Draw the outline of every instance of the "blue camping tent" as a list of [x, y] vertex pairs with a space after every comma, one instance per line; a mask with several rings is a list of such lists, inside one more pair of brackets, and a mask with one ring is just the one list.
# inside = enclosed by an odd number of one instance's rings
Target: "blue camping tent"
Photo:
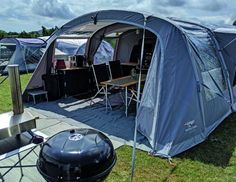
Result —
[[[221, 32], [199, 24], [173, 19], [156, 17], [152, 15], [148, 16], [135, 12], [115, 10], [107, 10], [94, 12], [81, 16], [67, 23], [63, 26], [49, 39], [46, 53], [41, 60], [38, 68], [35, 72], [27, 88], [28, 89], [42, 86], [41, 75], [48, 72], [50, 64], [48, 57], [56, 39], [61, 35], [68, 33], [86, 34], [89, 38], [85, 53], [87, 60], [92, 62], [95, 54], [104, 37], [112, 34], [116, 35], [117, 43], [113, 59], [121, 58], [123, 62], [130, 61], [130, 57], [131, 51], [139, 41], [138, 39], [132, 39], [128, 36], [127, 31], [133, 30], [132, 36], [139, 35], [142, 30], [144, 37], [142, 45], [146, 45], [149, 41], [156, 40], [154, 45], [149, 68], [147, 74], [146, 81], [137, 113], [136, 119], [138, 131], [144, 135], [149, 140], [153, 154], [168, 157], [178, 154], [188, 149], [205, 140], [210, 133], [230, 114], [235, 110], [235, 101], [236, 103], [233, 81], [235, 77], [235, 34], [235, 28], [231, 27], [232, 33]], [[155, 36], [147, 37], [146, 32]]]

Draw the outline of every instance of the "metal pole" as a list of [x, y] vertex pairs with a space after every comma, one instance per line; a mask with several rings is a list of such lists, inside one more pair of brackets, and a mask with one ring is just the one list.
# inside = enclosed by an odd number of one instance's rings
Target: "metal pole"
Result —
[[11, 94], [12, 99], [13, 111], [14, 115], [20, 114], [24, 112], [22, 98], [21, 86], [19, 70], [19, 65], [14, 64], [12, 65], [8, 65], [8, 69], [9, 79]]
[[[141, 50], [140, 67], [139, 79], [138, 86], [138, 91], [137, 95], [136, 112], [138, 112], [139, 104], [140, 93], [141, 81], [142, 66], [144, 51], [145, 39], [146, 23], [147, 20], [145, 16], [144, 19], [144, 26], [143, 30], [142, 45]], [[134, 138], [133, 148], [132, 157], [132, 165], [131, 178], [131, 182], [133, 182], [134, 172], [135, 163], [136, 155], [136, 150], [137, 134], [137, 115], [136, 113], [135, 121]]]
[[128, 98], [128, 89], [126, 85], [125, 90], [125, 113], [127, 118], [128, 114], [128, 104], [127, 106]]
[[106, 112], [107, 112], [108, 98], [108, 85], [106, 84], [105, 90], [106, 104]]

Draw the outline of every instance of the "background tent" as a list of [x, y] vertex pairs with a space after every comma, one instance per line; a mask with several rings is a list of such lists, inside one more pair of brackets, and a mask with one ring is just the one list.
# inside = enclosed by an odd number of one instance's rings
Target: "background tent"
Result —
[[[64, 53], [69, 56], [78, 55], [84, 55], [86, 50], [87, 39], [57, 39], [55, 47], [56, 47], [56, 50], [58, 50]], [[107, 42], [103, 40], [99, 46], [97, 51], [94, 57], [94, 63], [97, 64], [104, 62], [108, 63], [108, 62], [112, 60], [113, 54], [113, 49], [111, 45]], [[56, 51], [55, 54], [56, 58], [59, 54], [58, 55]]]
[[6, 65], [11, 64], [18, 64], [20, 72], [24, 72], [33, 71], [36, 67], [42, 55], [42, 53], [39, 49], [46, 46], [46, 45], [45, 41], [41, 39], [35, 38], [5, 38], [0, 40], [0, 64], [2, 71], [2, 72], [6, 73], [7, 72]]
[[[151, 16], [145, 16], [140, 13], [126, 11], [112, 10], [106, 10], [91, 13], [81, 16], [69, 22], [63, 26], [52, 35], [48, 41], [47, 50], [41, 60], [39, 65], [27, 87], [29, 89], [42, 86], [43, 83], [41, 77], [44, 74], [50, 74], [51, 65], [50, 58], [56, 39], [63, 34], [76, 33], [81, 34], [89, 32], [89, 41], [86, 48], [86, 57], [88, 61], [92, 61], [97, 49], [105, 37], [111, 35], [112, 33], [116, 35], [117, 42], [114, 56], [115, 55], [123, 59], [127, 59], [127, 57], [121, 56], [122, 53], [119, 47], [119, 39], [126, 31], [133, 30], [141, 30], [145, 33], [141, 43], [145, 48], [146, 32], [153, 34], [156, 41], [151, 43], [152, 47], [154, 45], [149, 68], [140, 103], [137, 112], [136, 121], [138, 130], [148, 139], [152, 147], [152, 154], [167, 157], [176, 155], [188, 149], [205, 140], [210, 133], [231, 113], [233, 112], [232, 107], [234, 104], [233, 92], [229, 77], [234, 78], [234, 73], [228, 71], [226, 64], [226, 60], [222, 54], [216, 36], [210, 28], [194, 23], [173, 19], [168, 19]], [[132, 39], [122, 39], [128, 44]], [[140, 49], [143, 54], [145, 49]], [[134, 47], [136, 44], [130, 44]]]

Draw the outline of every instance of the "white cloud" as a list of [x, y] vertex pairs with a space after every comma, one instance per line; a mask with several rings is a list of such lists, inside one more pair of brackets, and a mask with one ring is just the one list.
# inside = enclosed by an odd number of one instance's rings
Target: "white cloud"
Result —
[[98, 10], [109, 9], [117, 9], [137, 11], [164, 17], [175, 17], [185, 19], [190, 19], [214, 23], [225, 24], [223, 23], [231, 24], [236, 18], [236, 1], [224, 0], [226, 1], [218, 0], [143, 0], [129, 0], [131, 1], [123, 0], [82, 0], [78, 1], [72, 0], [20, 0], [17, 1], [13, 0], [1, 0], [0, 19], [0, 28], [9, 31], [20, 31], [25, 30], [27, 31], [40, 29], [42, 25], [49, 27], [60, 26], [74, 18], [83, 14]]
[[65, 2], [63, 2], [59, 0], [49, 0], [51, 1], [45, 0], [36, 0], [32, 1], [32, 11], [41, 16], [53, 18], [65, 19], [74, 18], [75, 16], [74, 12], [72, 10], [69, 5]]

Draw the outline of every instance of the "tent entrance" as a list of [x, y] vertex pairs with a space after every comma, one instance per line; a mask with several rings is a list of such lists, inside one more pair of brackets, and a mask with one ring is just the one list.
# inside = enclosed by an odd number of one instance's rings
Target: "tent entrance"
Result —
[[[57, 70], [57, 62], [48, 63], [48, 66], [52, 66], [46, 71], [48, 71], [47, 75], [54, 78], [48, 78], [48, 82], [44, 85], [51, 85], [49, 80], [54, 80], [58, 79], [57, 90], [60, 90], [58, 94], [58, 98], [82, 94], [83, 95], [91, 96], [93, 92], [96, 93], [96, 87], [92, 70], [90, 67], [89, 63], [98, 64], [106, 63], [108, 65], [110, 61], [120, 60], [122, 66], [119, 68], [123, 74], [122, 76], [126, 76], [130, 75], [132, 69], [136, 69], [137, 74], [140, 70], [141, 47], [143, 39], [143, 30], [138, 27], [119, 23], [115, 23], [115, 24], [104, 27], [102, 29], [98, 30], [91, 35], [86, 37], [84, 36], [73, 34], [63, 34], [57, 38], [51, 51], [53, 55], [52, 60], [63, 60], [65, 64]], [[155, 46], [156, 46], [157, 38], [152, 32], [146, 30], [145, 34], [144, 45], [143, 63], [141, 68], [142, 74], [147, 74], [152, 58]], [[82, 56], [84, 61], [81, 65], [77, 65], [77, 55]], [[62, 55], [57, 54], [58, 51], [64, 51]], [[82, 42], [82, 46], [74, 43], [75, 42]], [[71, 64], [71, 61], [76, 61], [76, 65]], [[49, 93], [49, 98], [54, 95]], [[53, 81], [54, 84], [56, 81]]]

